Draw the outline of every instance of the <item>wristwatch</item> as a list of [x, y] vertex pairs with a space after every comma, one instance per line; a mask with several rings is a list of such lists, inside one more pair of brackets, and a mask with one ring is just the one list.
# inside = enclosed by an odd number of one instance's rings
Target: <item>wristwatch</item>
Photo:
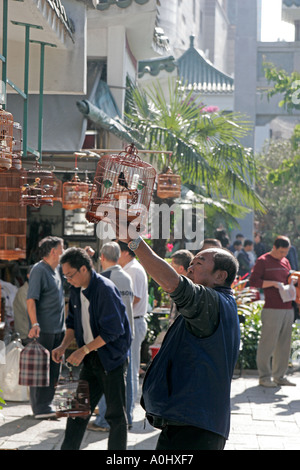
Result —
[[90, 353], [90, 352], [89, 348], [85, 345], [83, 347], [83, 351], [84, 351], [86, 355]]
[[138, 247], [140, 243], [142, 240], [142, 239], [140, 236], [136, 239], [132, 240], [128, 243], [128, 247], [133, 251], [135, 251]]

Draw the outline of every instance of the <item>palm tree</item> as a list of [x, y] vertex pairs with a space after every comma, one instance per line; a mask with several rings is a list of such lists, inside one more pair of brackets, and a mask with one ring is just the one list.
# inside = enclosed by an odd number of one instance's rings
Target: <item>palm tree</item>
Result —
[[236, 217], [238, 206], [259, 209], [263, 210], [263, 205], [254, 189], [256, 170], [252, 149], [243, 148], [239, 141], [250, 131], [250, 124], [244, 117], [237, 113], [215, 112], [211, 114], [204, 112], [204, 105], [200, 106], [193, 98], [193, 90], [187, 93], [178, 81], [169, 81], [169, 97], [165, 96], [159, 82], [146, 91], [129, 82], [128, 87], [125, 112], [128, 125], [136, 140], [138, 146], [150, 150], [164, 150], [166, 154], [153, 156], [159, 169], [164, 169], [168, 165], [167, 152], [173, 152], [171, 164], [173, 170], [181, 175], [183, 184], [202, 196], [223, 204], [230, 213], [232, 208]]
[[[236, 219], [252, 209], [263, 211], [263, 204], [254, 190], [256, 171], [255, 160], [251, 149], [244, 148], [240, 143], [240, 139], [247, 135], [251, 127], [250, 123], [240, 114], [219, 112], [208, 113], [193, 97], [193, 91], [187, 92], [180, 82], [175, 80], [169, 82], [168, 96], [165, 96], [159, 81], [146, 91], [128, 81], [125, 111], [126, 121], [129, 130], [136, 140], [136, 147], [152, 150], [166, 151], [166, 154], [155, 154], [150, 157], [152, 164], [155, 158], [155, 163], [159, 170], [165, 171], [169, 163], [168, 158], [168, 152], [173, 152], [170, 164], [172, 171], [180, 174], [183, 184], [197, 194], [198, 201], [205, 203], [206, 213], [211, 218], [217, 215], [231, 227], [236, 223]], [[154, 248], [160, 255], [165, 256], [163, 240]], [[157, 202], [155, 193], [153, 199]]]

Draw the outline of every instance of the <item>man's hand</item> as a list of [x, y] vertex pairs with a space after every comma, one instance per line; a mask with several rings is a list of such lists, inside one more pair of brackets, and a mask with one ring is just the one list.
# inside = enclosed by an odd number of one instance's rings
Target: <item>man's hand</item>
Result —
[[28, 337], [32, 339], [33, 338], [39, 338], [40, 333], [40, 329], [39, 325], [36, 325], [34, 326], [29, 330]]
[[63, 357], [65, 353], [65, 348], [64, 348], [61, 346], [60, 346], [53, 350], [52, 351], [52, 360], [56, 363], [61, 363], [63, 361]]

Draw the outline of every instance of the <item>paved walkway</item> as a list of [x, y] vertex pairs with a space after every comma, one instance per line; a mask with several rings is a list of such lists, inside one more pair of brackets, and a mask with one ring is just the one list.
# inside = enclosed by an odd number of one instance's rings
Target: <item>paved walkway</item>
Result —
[[[298, 386], [267, 389], [259, 386], [256, 376], [248, 375], [234, 379], [232, 385], [232, 407], [231, 434], [225, 450], [300, 450], [300, 372], [296, 371], [288, 377]], [[0, 418], [0, 449], [39, 450], [59, 450], [64, 434], [66, 419], [62, 418], [54, 421], [46, 420], [37, 420], [32, 417], [29, 403], [15, 403], [9, 402], [1, 412], [4, 418]], [[128, 450], [154, 450], [159, 431], [151, 427], [147, 422], [144, 428], [144, 412], [140, 406], [136, 406], [134, 416], [134, 424], [128, 435]], [[107, 433], [87, 431], [82, 446], [82, 450], [107, 450]]]

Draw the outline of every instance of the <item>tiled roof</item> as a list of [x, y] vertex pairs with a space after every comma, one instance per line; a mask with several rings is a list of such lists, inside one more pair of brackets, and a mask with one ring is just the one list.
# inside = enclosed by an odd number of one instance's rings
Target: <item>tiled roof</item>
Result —
[[137, 4], [142, 5], [146, 4], [149, 0], [96, 0], [97, 5], [96, 6], [97, 9], [102, 10], [106, 10], [111, 7], [109, 6], [115, 5], [119, 7], [120, 8], [126, 8], [128, 7], [135, 1]]
[[300, 0], [283, 0], [283, 5], [287, 6], [288, 7], [293, 7], [291, 6], [300, 7]]
[[202, 93], [232, 93], [234, 89], [234, 78], [224, 73], [218, 69], [197, 50], [194, 46], [194, 37], [191, 35], [190, 42], [190, 48], [177, 60], [178, 72], [179, 77], [183, 85], [187, 86], [189, 89], [193, 89]]
[[70, 36], [72, 37], [72, 33], [74, 32], [74, 26], [72, 22], [68, 17], [66, 13], [65, 9], [61, 1], [62, 0], [46, 0], [48, 5], [51, 7], [56, 14], [59, 19], [63, 24]]
[[176, 65], [175, 60], [173, 56], [167, 57], [160, 57], [152, 59], [147, 60], [139, 61], [138, 68], [138, 75], [140, 79], [147, 73], [153, 76], [157, 76], [160, 72], [164, 70], [170, 73], [176, 69]]

